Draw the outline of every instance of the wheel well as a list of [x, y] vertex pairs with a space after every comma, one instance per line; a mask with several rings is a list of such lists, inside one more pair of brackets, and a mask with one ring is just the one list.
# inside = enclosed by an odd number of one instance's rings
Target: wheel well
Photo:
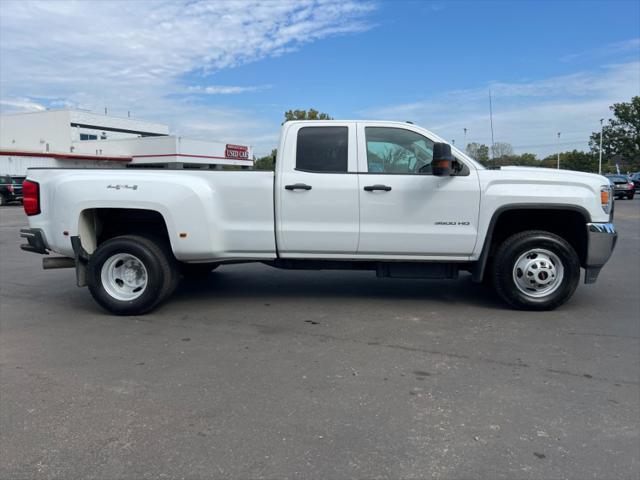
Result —
[[547, 208], [534, 209], [524, 208], [502, 211], [491, 221], [486, 239], [489, 243], [483, 250], [478, 261], [472, 271], [474, 281], [478, 282], [482, 280], [498, 246], [512, 235], [527, 230], [544, 230], [555, 234], [565, 239], [577, 253], [580, 260], [580, 265], [584, 267], [587, 256], [587, 233], [585, 225], [589, 220], [589, 215], [578, 210]]
[[89, 253], [93, 252], [99, 245], [108, 239], [127, 234], [135, 234], [155, 237], [170, 243], [168, 231], [165, 220], [159, 212], [151, 210], [141, 209], [113, 208], [98, 208], [81, 211], [78, 230], [83, 248]]
[[578, 255], [582, 266], [584, 266], [587, 252], [587, 239], [586, 224], [589, 220], [582, 211], [563, 209], [515, 209], [502, 212], [496, 220], [492, 231], [489, 258], [493, 255], [495, 248], [512, 235], [527, 230], [544, 230], [555, 234], [566, 240], [574, 249]]

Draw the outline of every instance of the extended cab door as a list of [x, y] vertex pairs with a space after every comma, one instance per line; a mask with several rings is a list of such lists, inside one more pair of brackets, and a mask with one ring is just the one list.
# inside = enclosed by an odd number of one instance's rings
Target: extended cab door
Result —
[[276, 242], [280, 256], [301, 258], [354, 256], [357, 250], [359, 231], [359, 205], [357, 167], [356, 124], [352, 122], [294, 122], [285, 124], [277, 158], [276, 171]]
[[461, 163], [463, 170], [455, 176], [437, 177], [431, 174], [431, 165], [434, 142], [413, 125], [392, 127], [388, 124], [358, 123], [359, 161], [360, 233], [358, 256], [436, 259], [464, 259], [472, 254], [477, 235], [480, 194], [477, 172], [474, 166]]

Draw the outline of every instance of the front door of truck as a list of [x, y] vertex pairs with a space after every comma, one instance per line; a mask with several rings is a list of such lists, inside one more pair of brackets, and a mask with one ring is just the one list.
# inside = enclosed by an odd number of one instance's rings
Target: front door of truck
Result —
[[357, 250], [359, 231], [359, 208], [355, 122], [326, 122], [319, 121], [312, 123], [293, 123], [287, 126], [277, 161], [283, 164], [277, 166], [276, 189], [276, 206], [277, 218], [276, 239], [280, 256], [301, 258], [353, 256]]
[[360, 234], [358, 256], [368, 257], [391, 256], [402, 258], [445, 259], [470, 256], [476, 243], [480, 194], [476, 168], [467, 166], [458, 176], [437, 177], [431, 174], [431, 164], [434, 142], [409, 125], [405, 128], [358, 123], [359, 157]]

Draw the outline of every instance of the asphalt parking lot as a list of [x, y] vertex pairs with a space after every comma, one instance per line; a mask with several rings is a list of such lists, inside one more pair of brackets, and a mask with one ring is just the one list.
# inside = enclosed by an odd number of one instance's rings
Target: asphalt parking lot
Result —
[[75, 287], [73, 270], [42, 271], [40, 256], [19, 251], [18, 229], [27, 223], [20, 207], [0, 208], [0, 479], [75, 478], [126, 479], [195, 478], [478, 478], [605, 479], [638, 478], [640, 469], [640, 199], [616, 202], [616, 224], [621, 236], [616, 250], [596, 285], [581, 286], [570, 303], [551, 313], [518, 312], [508, 309], [487, 290], [464, 277], [457, 281], [409, 281], [377, 278], [369, 272], [289, 272], [258, 265], [223, 266], [202, 283], [183, 283], [171, 301], [145, 317], [126, 318], [109, 316], [94, 303], [87, 290]]

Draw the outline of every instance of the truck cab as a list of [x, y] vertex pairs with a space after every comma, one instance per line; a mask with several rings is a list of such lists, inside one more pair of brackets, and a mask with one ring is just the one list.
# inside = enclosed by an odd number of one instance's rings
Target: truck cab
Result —
[[445, 175], [435, 175], [432, 166], [434, 146], [440, 139], [427, 136], [419, 127], [404, 123], [380, 122], [292, 122], [285, 125], [276, 162], [277, 239], [279, 253], [285, 258], [321, 258], [326, 255], [338, 258], [364, 257], [369, 259], [454, 260], [468, 260], [473, 251], [477, 237], [480, 191], [477, 167], [472, 160], [459, 154], [453, 160], [452, 170]]

